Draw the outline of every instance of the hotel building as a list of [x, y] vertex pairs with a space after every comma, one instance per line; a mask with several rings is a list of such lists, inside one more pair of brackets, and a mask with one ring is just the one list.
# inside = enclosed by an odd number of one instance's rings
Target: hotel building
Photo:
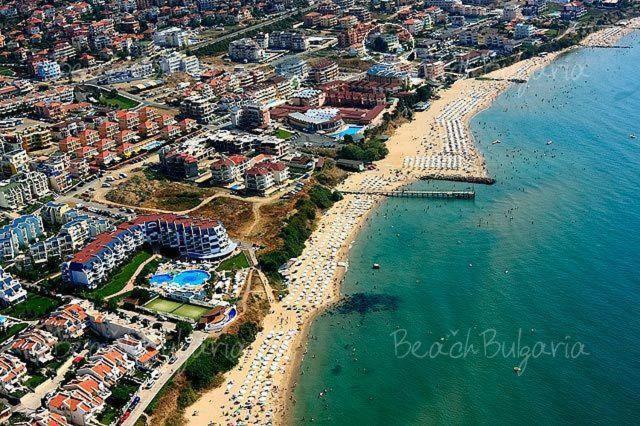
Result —
[[184, 257], [195, 259], [212, 259], [226, 256], [235, 250], [237, 244], [230, 240], [225, 229], [221, 223], [208, 220], [197, 219], [171, 214], [147, 215], [138, 217], [134, 221], [122, 224], [113, 232], [101, 234], [70, 260], [62, 265], [62, 279], [74, 285], [94, 288], [108, 277], [111, 272], [125, 261], [127, 257], [145, 245], [174, 250]]

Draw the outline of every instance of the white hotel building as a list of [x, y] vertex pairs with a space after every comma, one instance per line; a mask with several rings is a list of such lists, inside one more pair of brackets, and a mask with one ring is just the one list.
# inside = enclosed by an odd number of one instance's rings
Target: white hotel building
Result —
[[177, 251], [181, 256], [192, 259], [213, 259], [223, 257], [233, 252], [237, 245], [229, 239], [226, 231], [221, 223], [171, 214], [141, 216], [130, 222], [122, 224], [113, 232], [101, 234], [70, 260], [62, 265], [62, 276], [65, 281], [80, 286], [94, 288], [108, 277], [111, 271], [118, 267], [133, 253], [144, 245], [157, 246]]

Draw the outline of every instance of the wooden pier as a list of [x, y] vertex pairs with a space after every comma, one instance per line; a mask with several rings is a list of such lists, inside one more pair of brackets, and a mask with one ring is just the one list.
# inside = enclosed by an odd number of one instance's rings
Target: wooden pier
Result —
[[601, 45], [585, 44], [581, 44], [582, 47], [592, 48], [603, 49], [631, 49], [631, 46], [625, 45]]
[[475, 191], [471, 190], [451, 191], [431, 191], [409, 190], [379, 191], [348, 191], [339, 191], [344, 194], [373, 195], [391, 197], [422, 198], [436, 198], [471, 199], [475, 199]]

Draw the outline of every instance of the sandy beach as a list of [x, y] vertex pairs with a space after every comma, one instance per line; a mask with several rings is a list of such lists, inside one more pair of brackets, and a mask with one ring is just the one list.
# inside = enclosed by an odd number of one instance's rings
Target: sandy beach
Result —
[[[470, 118], [488, 106], [517, 79], [526, 80], [536, 71], [552, 62], [560, 53], [525, 60], [486, 75], [489, 79], [466, 79], [457, 81], [451, 88], [440, 92], [427, 111], [416, 113], [414, 120], [400, 127], [388, 141], [389, 155], [376, 164], [377, 169], [351, 175], [338, 189], [361, 192], [347, 195], [322, 216], [302, 255], [296, 259], [286, 274], [290, 292], [282, 302], [272, 307], [263, 324], [263, 330], [251, 346], [245, 350], [238, 366], [227, 374], [221, 386], [206, 393], [186, 411], [186, 419], [191, 425], [288, 424], [293, 403], [292, 392], [297, 380], [310, 326], [314, 318], [340, 299], [340, 285], [346, 269], [346, 260], [350, 246], [381, 197], [367, 194], [368, 191], [397, 189], [425, 176], [483, 178], [488, 176], [483, 156], [474, 145], [468, 125]], [[603, 46], [612, 44], [630, 32], [631, 28], [612, 27], [586, 38], [581, 45]], [[635, 20], [628, 27], [637, 25]]]

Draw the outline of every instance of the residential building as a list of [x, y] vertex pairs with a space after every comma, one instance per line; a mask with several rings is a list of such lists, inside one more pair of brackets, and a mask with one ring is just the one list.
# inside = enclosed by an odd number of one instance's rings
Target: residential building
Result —
[[47, 81], [56, 80], [61, 77], [61, 69], [59, 64], [54, 61], [46, 60], [40, 62], [36, 64], [35, 69], [35, 74], [37, 78], [43, 81]]
[[79, 251], [89, 240], [110, 229], [111, 225], [106, 219], [78, 214], [74, 211], [69, 212], [70, 219], [65, 223], [61, 227], [57, 234], [31, 244], [29, 247], [29, 254], [34, 264], [45, 263], [52, 259], [61, 260]]
[[120, 130], [129, 130], [133, 131], [137, 130], [140, 123], [140, 119], [138, 113], [133, 111], [127, 111], [121, 110], [116, 113], [116, 118], [119, 124]]
[[62, 386], [63, 387], [47, 400], [47, 407], [52, 413], [64, 416], [71, 424], [84, 426], [97, 423], [96, 415], [104, 409], [105, 400], [109, 397], [111, 393], [105, 383], [89, 375], [83, 375]]
[[228, 184], [243, 180], [244, 178], [244, 174], [248, 168], [250, 163], [249, 159], [242, 155], [237, 154], [226, 157], [225, 156], [213, 162], [210, 167], [212, 175], [212, 179], [215, 183], [222, 184]]
[[326, 96], [325, 91], [313, 89], [303, 89], [293, 94], [293, 96], [289, 100], [289, 104], [297, 106], [303, 106], [307, 107], [316, 108], [320, 107], [325, 104]]
[[65, 203], [60, 203], [53, 201], [49, 201], [44, 205], [40, 211], [40, 215], [43, 221], [48, 224], [54, 226], [62, 225], [68, 221], [68, 215], [67, 213], [71, 211], [71, 207]]
[[27, 369], [25, 363], [20, 360], [16, 357], [6, 352], [4, 353], [0, 353], [0, 389], [6, 393], [12, 393], [22, 388], [23, 381], [27, 379]]
[[509, 3], [504, 5], [502, 19], [509, 22], [512, 21], [522, 19], [522, 15], [521, 10], [519, 5], [514, 3]]
[[190, 74], [197, 74], [200, 70], [200, 65], [196, 56], [188, 56], [180, 52], [171, 51], [169, 52], [165, 52], [159, 57], [158, 62], [161, 71], [165, 74], [171, 74], [177, 72], [184, 72]]
[[24, 215], [14, 219], [8, 224], [0, 228], [0, 261], [9, 262], [13, 260], [22, 253], [22, 250], [30, 244], [34, 242], [44, 234], [44, 229], [42, 221], [39, 216], [33, 215]]
[[21, 147], [20, 148], [5, 152], [0, 158], [0, 162], [2, 171], [2, 175], [5, 177], [9, 177], [15, 174], [28, 171], [29, 164], [29, 157], [26, 151]]
[[229, 45], [228, 54], [230, 59], [237, 62], [260, 62], [267, 58], [265, 51], [258, 43], [253, 40], [248, 38], [238, 40], [232, 41]]
[[28, 152], [45, 149], [50, 147], [52, 143], [52, 136], [49, 128], [39, 125], [34, 125], [22, 129], [9, 134], [4, 137], [10, 143], [21, 145], [24, 150]]
[[282, 157], [288, 154], [291, 148], [291, 144], [287, 141], [276, 137], [262, 137], [257, 147], [257, 152], [278, 158]]
[[245, 176], [245, 187], [247, 192], [252, 193], [257, 193], [261, 195], [265, 195], [272, 191], [278, 185], [282, 184], [289, 179], [289, 172], [288, 168], [284, 163], [278, 162], [270, 162], [266, 161], [255, 165], [246, 171]]
[[126, 353], [122, 349], [112, 345], [101, 349], [93, 355], [88, 358], [86, 364], [77, 370], [77, 376], [82, 376], [87, 375], [92, 377], [97, 381], [103, 383], [108, 387], [115, 385], [123, 376], [133, 371], [135, 367], [135, 363], [129, 359]]
[[304, 16], [304, 25], [307, 27], [314, 27], [320, 25], [322, 14], [321, 14], [317, 12], [310, 12]]
[[182, 180], [197, 177], [198, 175], [198, 162], [196, 158], [186, 153], [182, 153], [165, 146], [159, 151], [160, 167], [163, 174], [174, 180]]
[[276, 74], [287, 77], [297, 77], [302, 80], [306, 78], [309, 72], [309, 68], [307, 63], [304, 59], [292, 56], [280, 62], [275, 66]]
[[318, 61], [312, 65], [310, 70], [309, 77], [311, 81], [317, 84], [324, 84], [332, 81], [337, 78], [339, 73], [339, 69], [337, 63], [328, 59], [323, 59]]
[[391, 84], [409, 88], [410, 82], [410, 77], [408, 72], [397, 69], [393, 64], [374, 64], [367, 72], [367, 80], [383, 84]]
[[149, 62], [140, 62], [128, 67], [111, 70], [109, 70], [99, 77], [101, 83], [112, 84], [128, 82], [148, 78], [153, 75], [153, 64]]
[[214, 121], [214, 106], [209, 100], [197, 95], [195, 95], [184, 99], [180, 108], [182, 113], [202, 124], [209, 124]]
[[445, 77], [445, 64], [441, 61], [424, 61], [420, 66], [420, 74], [426, 79], [432, 81], [442, 81]]
[[38, 365], [42, 365], [53, 359], [53, 350], [58, 341], [57, 338], [47, 331], [35, 328], [31, 328], [21, 333], [12, 340], [9, 345], [10, 351], [18, 355], [26, 361]]
[[82, 336], [87, 326], [88, 316], [84, 309], [80, 305], [72, 303], [60, 308], [52, 313], [45, 319], [43, 324], [45, 329], [60, 339], [74, 339]]
[[32, 426], [69, 426], [69, 423], [66, 418], [62, 415], [57, 413], [53, 413], [46, 409], [40, 409], [31, 415], [31, 423], [28, 423]]
[[168, 47], [181, 48], [186, 46], [190, 44], [189, 39], [188, 33], [183, 29], [176, 27], [170, 27], [157, 32], [153, 34], [153, 41], [155, 45], [164, 47]]
[[5, 307], [24, 301], [27, 297], [27, 292], [23, 289], [19, 280], [12, 277], [12, 275], [4, 271], [4, 269], [0, 266], [0, 303]]
[[270, 49], [284, 49], [296, 52], [302, 52], [309, 49], [309, 42], [307, 38], [303, 33], [295, 31], [277, 31], [269, 34], [268, 43]]
[[562, 5], [561, 18], [564, 20], [576, 20], [583, 16], [587, 13], [587, 10], [583, 3], [579, 1], [573, 1]]
[[231, 120], [233, 125], [240, 128], [246, 129], [267, 128], [271, 123], [269, 110], [266, 106], [259, 104], [251, 103], [249, 104], [245, 104], [231, 115]]
[[34, 171], [18, 173], [10, 177], [8, 180], [0, 181], [0, 207], [7, 209], [19, 210], [32, 201], [49, 194], [48, 179], [44, 173]]
[[114, 345], [127, 354], [128, 357], [133, 360], [137, 368], [150, 369], [152, 365], [158, 358], [159, 352], [156, 348], [150, 347], [146, 347], [143, 341], [128, 334], [114, 341]]

